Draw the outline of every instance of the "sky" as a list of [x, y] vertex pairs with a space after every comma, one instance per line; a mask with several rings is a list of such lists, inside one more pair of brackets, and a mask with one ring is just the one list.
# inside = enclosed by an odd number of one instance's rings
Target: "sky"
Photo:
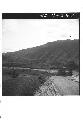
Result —
[[59, 40], [74, 39], [79, 39], [79, 20], [77, 19], [3, 19], [2, 22], [2, 52], [10, 52], [17, 51], [23, 49], [29, 48], [37, 46], [42, 45], [48, 42], [51, 42]]

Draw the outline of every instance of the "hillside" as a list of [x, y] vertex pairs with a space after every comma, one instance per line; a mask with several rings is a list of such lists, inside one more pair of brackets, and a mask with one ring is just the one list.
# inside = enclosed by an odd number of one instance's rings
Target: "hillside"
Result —
[[55, 68], [64, 66], [68, 66], [75, 65], [75, 67], [79, 67], [79, 40], [57, 40], [59, 41], [49, 42], [46, 44], [39, 46], [31, 48], [25, 49], [19, 51], [13, 52], [3, 53], [2, 58], [2, 62], [3, 66], [19, 66], [23, 67], [38, 68]]

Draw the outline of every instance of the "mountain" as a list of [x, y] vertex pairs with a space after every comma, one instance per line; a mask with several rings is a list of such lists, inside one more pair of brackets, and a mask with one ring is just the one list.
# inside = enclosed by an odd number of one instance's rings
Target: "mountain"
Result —
[[2, 56], [2, 65], [5, 66], [19, 66], [23, 67], [38, 68], [53, 68], [53, 67], [55, 68], [65, 66], [74, 65], [78, 67], [79, 67], [79, 40], [57, 40], [59, 41], [49, 42], [43, 45], [31, 48], [25, 49], [19, 51], [13, 52], [3, 53]]

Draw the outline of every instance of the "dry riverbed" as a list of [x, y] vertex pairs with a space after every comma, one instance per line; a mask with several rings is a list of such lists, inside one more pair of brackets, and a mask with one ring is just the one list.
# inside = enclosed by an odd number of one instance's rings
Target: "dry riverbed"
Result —
[[62, 95], [60, 96], [65, 95], [79, 95], [79, 83], [77, 80], [76, 82], [74, 78], [73, 80], [71, 76], [67, 77], [59, 76], [51, 76], [44, 84], [44, 86], [43, 84], [35, 94], [35, 96], [57, 96]]

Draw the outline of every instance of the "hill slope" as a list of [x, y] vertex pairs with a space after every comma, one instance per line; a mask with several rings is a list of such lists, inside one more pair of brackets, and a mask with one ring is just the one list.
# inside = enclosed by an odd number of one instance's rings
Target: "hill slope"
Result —
[[20, 66], [24, 67], [39, 68], [44, 68], [59, 67], [67, 65], [74, 64], [77, 66], [79, 66], [79, 40], [58, 40], [60, 41], [51, 42], [47, 42], [49, 43], [39, 46], [35, 47], [22, 50], [14, 52], [10, 52], [5, 54], [3, 52], [2, 59], [3, 66]]

